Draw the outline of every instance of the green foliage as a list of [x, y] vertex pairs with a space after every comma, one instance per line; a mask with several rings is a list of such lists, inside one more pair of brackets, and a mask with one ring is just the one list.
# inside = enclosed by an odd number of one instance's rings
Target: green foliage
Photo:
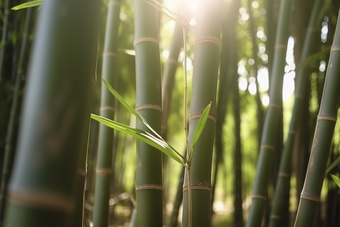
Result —
[[340, 188], [340, 178], [339, 178], [336, 176], [332, 174], [331, 175], [332, 178], [339, 188]]
[[191, 153], [188, 160], [187, 160], [175, 149], [162, 138], [148, 123], [137, 111], [128, 104], [118, 92], [114, 90], [112, 86], [104, 79], [103, 80], [104, 84], [108, 89], [117, 99], [128, 111], [139, 119], [152, 133], [146, 131], [130, 127], [130, 126], [99, 116], [95, 114], [91, 114], [91, 118], [109, 127], [138, 139], [158, 149], [168, 156], [175, 160], [180, 164], [184, 166], [191, 162], [193, 151], [196, 144], [204, 128], [208, 118], [211, 107], [211, 102], [208, 104], [202, 113], [202, 115], [199, 120], [196, 128], [194, 132], [193, 141], [191, 148]]
[[206, 124], [206, 122], [208, 118], [212, 103], [211, 101], [204, 110], [201, 117], [200, 118], [195, 129], [192, 140], [193, 140], [191, 144], [191, 149], [189, 157], [189, 163], [191, 162], [193, 154], [194, 148], [200, 136], [201, 135]]
[[116, 130], [124, 133], [142, 141], [158, 149], [179, 163], [184, 166], [185, 165], [184, 158], [175, 150], [167, 143], [163, 140], [152, 134], [143, 130], [138, 129], [130, 127], [124, 124], [119, 123], [115, 121], [99, 116], [95, 114], [91, 114], [91, 118], [107, 126]]
[[41, 5], [43, 1], [41, 0], [36, 0], [34, 1], [23, 3], [12, 8], [10, 9], [14, 10], [18, 10], [27, 8], [32, 7], [40, 6]]

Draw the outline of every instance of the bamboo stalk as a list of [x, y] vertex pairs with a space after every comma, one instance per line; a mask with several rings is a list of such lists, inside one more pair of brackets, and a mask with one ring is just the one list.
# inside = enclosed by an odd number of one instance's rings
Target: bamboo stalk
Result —
[[[161, 94], [161, 72], [160, 63], [159, 36], [157, 20], [157, 10], [144, 0], [134, 0], [135, 18], [135, 39], [134, 43], [136, 55], [136, 109], [149, 123], [152, 128], [159, 134], [161, 130], [162, 105]], [[137, 141], [136, 170], [136, 183], [137, 221], [137, 226], [142, 227], [159, 226], [163, 226], [163, 206], [162, 161], [162, 153], [156, 149], [140, 141]], [[145, 126], [140, 120], [137, 120], [137, 128], [145, 130], [149, 130]]]
[[11, 160], [13, 156], [13, 151], [14, 127], [14, 123], [17, 116], [17, 110], [19, 95], [19, 91], [22, 77], [25, 71], [23, 68], [25, 55], [27, 50], [28, 34], [29, 34], [32, 8], [28, 8], [26, 14], [25, 23], [20, 52], [16, 73], [15, 85], [13, 93], [13, 100], [12, 102], [6, 137], [4, 159], [2, 169], [2, 174], [0, 190], [0, 220], [1, 226], [3, 221], [4, 209], [6, 201], [6, 190], [8, 182], [8, 178], [10, 171], [10, 166]]
[[[169, 52], [169, 56], [165, 65], [163, 76], [162, 85], [162, 96], [163, 112], [162, 119], [161, 136], [166, 140], [167, 137], [168, 119], [170, 113], [172, 96], [173, 88], [175, 84], [175, 78], [177, 69], [179, 64], [178, 59], [181, 49], [183, 46], [183, 25], [177, 22], [174, 31]], [[168, 227], [173, 227], [177, 226], [179, 209], [182, 202], [182, 190], [184, 175], [184, 168], [186, 167], [181, 167], [181, 171], [179, 176], [179, 180], [178, 184], [176, 188], [176, 194], [175, 199], [173, 203], [173, 208], [167, 224]], [[163, 168], [166, 169], [168, 157], [164, 156], [164, 164]], [[166, 178], [164, 184], [167, 185]], [[165, 191], [165, 198], [167, 193], [167, 191]]]
[[214, 167], [212, 171], [212, 197], [211, 202], [212, 215], [213, 213], [213, 205], [215, 197], [215, 192], [217, 180], [217, 176], [220, 169], [220, 165], [223, 164], [223, 155], [224, 151], [223, 140], [223, 125], [225, 124], [225, 120], [227, 109], [227, 104], [230, 91], [230, 78], [233, 72], [237, 65], [233, 63], [237, 56], [235, 54], [234, 48], [237, 48], [234, 46], [236, 37], [234, 32], [236, 27], [239, 4], [239, 1], [233, 1], [228, 5], [224, 3], [224, 10], [222, 19], [221, 40], [221, 54], [220, 59], [221, 63], [219, 67], [219, 78], [217, 99], [216, 114], [216, 123], [215, 152]]
[[[189, 148], [190, 148], [197, 123], [200, 116], [207, 105], [212, 101], [212, 106], [204, 129], [194, 149], [194, 153], [191, 162], [186, 170], [183, 189], [184, 193], [183, 206], [183, 226], [210, 226], [211, 222], [211, 176], [212, 154], [216, 119], [215, 115], [217, 78], [219, 61], [220, 47], [220, 18], [221, 2], [217, 0], [215, 1], [200, 1], [198, 7], [194, 57], [195, 56], [189, 119]], [[190, 201], [190, 191], [192, 195], [192, 205]], [[190, 214], [192, 211], [192, 220], [190, 220]]]
[[88, 129], [90, 114], [88, 106], [91, 99], [91, 89], [93, 85], [96, 62], [96, 54], [100, 5], [100, 1], [84, 0], [79, 8], [79, 1], [59, 0], [45, 0], [41, 8], [35, 38], [28, 75], [29, 79], [26, 89], [22, 114], [22, 123], [19, 134], [17, 155], [8, 189], [8, 203], [5, 216], [5, 226], [9, 227], [22, 226], [64, 226], [74, 214], [74, 189], [78, 158], [82, 148], [83, 135]]
[[290, 13], [290, 0], [281, 1], [280, 7], [279, 18], [276, 35], [274, 59], [273, 65], [272, 76], [270, 82], [270, 89], [269, 93], [270, 101], [265, 118], [262, 134], [261, 144], [253, 190], [252, 197], [252, 203], [250, 209], [246, 226], [248, 227], [252, 226], [256, 227], [261, 225], [266, 205], [268, 180], [270, 171], [270, 165], [272, 154], [275, 150], [275, 143], [278, 125], [278, 120], [281, 113], [282, 89], [284, 69], [285, 64], [286, 48], [288, 37], [288, 30], [289, 20], [288, 20]]
[[162, 102], [163, 106], [162, 127], [162, 136], [166, 141], [167, 135], [167, 123], [170, 112], [172, 93], [175, 81], [175, 77], [178, 65], [179, 64], [178, 59], [180, 51], [183, 46], [183, 25], [177, 22], [175, 28], [173, 35], [169, 52], [169, 56], [165, 65], [163, 76], [162, 85]]
[[[94, 206], [93, 219], [94, 226], [99, 227], [105, 227], [109, 225], [108, 221], [109, 219], [109, 208], [110, 190], [112, 175], [112, 159], [114, 134], [112, 129], [100, 124], [99, 129], [98, 152], [97, 156], [96, 175]], [[116, 86], [117, 70], [117, 66], [118, 32], [120, 21], [119, 17], [121, 4], [121, 0], [110, 0], [108, 3], [108, 10], [105, 33], [105, 38], [103, 54], [102, 72], [102, 76], [107, 82], [113, 86]], [[114, 117], [115, 107], [115, 98], [105, 86], [102, 82], [101, 92], [100, 113], [101, 116], [111, 119]]]
[[2, 27], [1, 41], [0, 56], [0, 84], [2, 81], [3, 74], [4, 62], [5, 58], [4, 57], [7, 44], [7, 43], [8, 23], [10, 11], [9, 6], [9, 0], [5, 0], [4, 3], [4, 19]]
[[[270, 221], [269, 226], [272, 227], [278, 226], [282, 226], [283, 222], [282, 218], [283, 212], [289, 212], [283, 210], [289, 208], [287, 207], [285, 208], [283, 204], [289, 199], [290, 181], [291, 169], [292, 155], [293, 147], [295, 139], [302, 108], [306, 98], [305, 96], [309, 77], [307, 73], [308, 68], [305, 67], [298, 70], [296, 78], [297, 78], [296, 84], [294, 104], [286, 142], [284, 148], [281, 159], [280, 166], [277, 183], [276, 184], [274, 197], [273, 202], [273, 208], [270, 217]], [[324, 2], [320, 0], [316, 0], [313, 7], [309, 23], [305, 40], [303, 46], [301, 58], [302, 61], [315, 52], [313, 48], [315, 41], [318, 37], [317, 28], [318, 27], [317, 20], [320, 8], [323, 3]]]
[[294, 226], [298, 227], [305, 226], [314, 226], [315, 219], [316, 219], [320, 201], [320, 196], [326, 170], [330, 152], [334, 132], [334, 128], [336, 123], [339, 104], [340, 90], [339, 91], [340, 79], [339, 75], [340, 71], [340, 48], [339, 50], [340, 42], [340, 17], [338, 16], [336, 29], [330, 55], [322, 97], [320, 108], [317, 119], [317, 123], [313, 140], [306, 176], [300, 198], [300, 201]]

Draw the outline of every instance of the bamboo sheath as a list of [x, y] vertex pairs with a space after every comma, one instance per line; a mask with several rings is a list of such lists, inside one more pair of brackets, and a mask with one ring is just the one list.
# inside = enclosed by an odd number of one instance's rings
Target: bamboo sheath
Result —
[[[102, 124], [99, 125], [98, 149], [96, 171], [95, 196], [94, 203], [93, 222], [95, 227], [104, 227], [108, 226], [109, 214], [109, 209], [110, 189], [112, 178], [112, 161], [114, 130]], [[117, 71], [118, 32], [120, 21], [119, 17], [121, 4], [121, 0], [110, 0], [108, 3], [108, 10], [105, 33], [104, 49], [103, 51], [102, 76], [111, 86], [116, 87]], [[102, 82], [101, 92], [100, 111], [100, 115], [109, 119], [114, 119], [115, 104], [115, 98], [105, 86]]]
[[340, 90], [339, 91], [340, 83], [340, 17], [338, 16], [337, 24], [327, 69], [325, 82], [319, 111], [317, 119], [316, 127], [314, 136], [306, 175], [303, 188], [301, 194], [300, 201], [294, 226], [297, 227], [314, 226], [315, 219], [319, 207], [321, 191], [331, 148], [335, 125], [336, 123], [339, 104]]
[[[212, 1], [200, 1], [198, 6], [197, 21], [194, 56], [195, 56], [189, 119], [189, 143], [188, 147], [190, 148], [194, 131], [201, 113], [211, 100], [212, 106], [204, 129], [195, 147], [190, 168], [191, 176], [190, 186], [192, 194], [192, 226], [211, 226], [211, 177], [212, 151], [214, 140], [214, 136], [216, 120], [215, 114], [216, 104], [216, 96], [217, 78], [219, 62], [220, 46], [220, 19], [221, 1], [214, 0]], [[188, 190], [188, 171], [186, 171], [183, 189], [184, 193], [183, 204], [183, 226], [188, 226], [188, 220], [191, 216], [188, 210], [189, 195]]]
[[[275, 188], [275, 192], [273, 202], [273, 208], [270, 216], [270, 220], [269, 227], [275, 227], [282, 226], [283, 223], [282, 218], [283, 212], [289, 212], [283, 210], [284, 208], [283, 204], [289, 199], [290, 181], [292, 156], [292, 152], [295, 138], [295, 132], [298, 126], [298, 121], [301, 115], [302, 105], [305, 99], [304, 95], [307, 88], [307, 82], [308, 78], [307, 71], [305, 67], [298, 70], [296, 78], [297, 78], [296, 84], [294, 105], [293, 108], [291, 120], [289, 127], [289, 131], [282, 155], [280, 165], [277, 183]], [[301, 58], [302, 61], [315, 52], [313, 48], [315, 41], [318, 37], [317, 29], [317, 19], [319, 14], [319, 10], [324, 2], [320, 0], [316, 0], [314, 3], [311, 15], [308, 26], [306, 37], [303, 46]]]
[[274, 58], [272, 74], [270, 84], [270, 94], [269, 92], [270, 101], [265, 118], [264, 123], [261, 140], [260, 151], [257, 166], [252, 196], [252, 203], [250, 209], [246, 226], [249, 227], [257, 227], [261, 225], [266, 205], [268, 180], [270, 171], [270, 166], [272, 154], [275, 150], [274, 146], [276, 138], [279, 117], [282, 112], [281, 106], [282, 100], [282, 89], [286, 50], [286, 44], [288, 40], [288, 29], [289, 21], [285, 18], [289, 18], [291, 1], [289, 0], [285, 0], [280, 3], [279, 19], [276, 34]]
[[[136, 109], [148, 122], [155, 131], [160, 134], [161, 128], [162, 107], [161, 92], [161, 75], [158, 25], [157, 13], [156, 9], [145, 1], [141, 0], [134, 0], [135, 20], [135, 39], [134, 43], [136, 55], [135, 57], [136, 71]], [[163, 201], [162, 170], [162, 153], [156, 149], [140, 141], [137, 141], [136, 162], [136, 185], [137, 219], [136, 223], [138, 227], [163, 226]], [[138, 129], [148, 130], [143, 123], [138, 120], [136, 125]]]
[[84, 151], [84, 133], [88, 132], [90, 117], [89, 105], [95, 72], [100, 5], [100, 1], [84, 0], [79, 8], [79, 1], [61, 0], [45, 0], [39, 12], [39, 17], [28, 75], [29, 80], [26, 89], [18, 142], [18, 149], [8, 190], [8, 200], [5, 216], [5, 226], [9, 227], [24, 226], [48, 226], [55, 227], [65, 226], [73, 216], [75, 207], [74, 190], [77, 167], [80, 153]]

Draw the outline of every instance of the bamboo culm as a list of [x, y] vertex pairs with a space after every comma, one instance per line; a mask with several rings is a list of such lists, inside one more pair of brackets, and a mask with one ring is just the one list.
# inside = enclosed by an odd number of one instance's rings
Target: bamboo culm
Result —
[[[98, 149], [96, 171], [95, 196], [93, 218], [94, 226], [99, 227], [105, 227], [109, 225], [108, 221], [109, 219], [109, 209], [110, 189], [112, 178], [112, 164], [113, 144], [114, 134], [112, 129], [100, 124], [99, 126]], [[103, 54], [102, 73], [102, 77], [110, 84], [114, 87], [116, 87], [117, 75], [117, 66], [118, 32], [120, 21], [119, 17], [121, 4], [121, 0], [110, 0], [108, 3], [108, 10], [105, 33], [105, 38]], [[114, 118], [115, 103], [115, 98], [105, 86], [102, 82], [101, 92], [100, 115], [107, 118], [112, 119]]]
[[320, 196], [331, 148], [335, 125], [336, 124], [340, 93], [339, 86], [340, 88], [340, 79], [339, 75], [340, 71], [340, 48], [339, 50], [340, 42], [340, 16], [338, 16], [335, 34], [330, 54], [330, 57], [327, 69], [325, 82], [315, 131], [308, 165], [303, 188], [301, 194], [297, 214], [294, 225], [296, 227], [314, 226], [314, 224], [318, 211], [320, 200]]
[[25, 90], [22, 113], [21, 126], [19, 130], [18, 145], [12, 173], [8, 188], [8, 197], [4, 223], [5, 227], [29, 226], [43, 226], [58, 227], [66, 225], [74, 216], [75, 201], [74, 196], [75, 182], [79, 156], [84, 146], [84, 133], [88, 133], [90, 118], [90, 111], [88, 107], [92, 96], [91, 91], [94, 86], [96, 62], [98, 32], [101, 1], [84, 0], [79, 8], [79, 1], [59, 0], [44, 0], [40, 9], [28, 74], [29, 79]]

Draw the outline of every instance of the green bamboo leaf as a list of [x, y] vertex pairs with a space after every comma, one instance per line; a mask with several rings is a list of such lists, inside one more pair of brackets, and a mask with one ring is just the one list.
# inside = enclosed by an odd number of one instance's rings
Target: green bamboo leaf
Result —
[[184, 166], [185, 166], [184, 158], [171, 146], [163, 140], [162, 140], [158, 138], [154, 135], [146, 131], [130, 127], [126, 125], [106, 118], [95, 114], [91, 114], [91, 118], [109, 127], [138, 139], [159, 150], [179, 163]]
[[105, 85], [109, 90], [128, 111], [134, 115], [141, 121], [143, 122], [143, 123], [155, 136], [164, 141], [164, 140], [149, 124], [136, 110], [121, 97], [118, 92], [114, 90], [112, 86], [104, 79], [102, 79]]
[[340, 156], [331, 164], [330, 164], [326, 171], [325, 177], [326, 176], [330, 173], [332, 169], [340, 163]]
[[[165, 143], [166, 143], [164, 139], [159, 135], [139, 113], [128, 103], [120, 96], [118, 92], [114, 90], [112, 86], [104, 79], [102, 79], [105, 85], [109, 90], [127, 110], [138, 118], [153, 134], [157, 138]], [[180, 157], [184, 160], [186, 159], [170, 145], [168, 144], [167, 144], [171, 149], [171, 150], [175, 152], [178, 157]]]
[[193, 135], [191, 146], [191, 152], [189, 158], [189, 162], [191, 162], [192, 157], [194, 148], [206, 124], [210, 111], [212, 103], [211, 100], [210, 102], [205, 108], [198, 122]]
[[37, 0], [33, 1], [24, 3], [21, 4], [11, 8], [13, 10], [18, 10], [27, 8], [32, 7], [39, 6], [41, 5], [43, 1], [41, 0]]
[[340, 178], [336, 177], [335, 175], [331, 174], [331, 176], [332, 178], [339, 188], [340, 188]]

